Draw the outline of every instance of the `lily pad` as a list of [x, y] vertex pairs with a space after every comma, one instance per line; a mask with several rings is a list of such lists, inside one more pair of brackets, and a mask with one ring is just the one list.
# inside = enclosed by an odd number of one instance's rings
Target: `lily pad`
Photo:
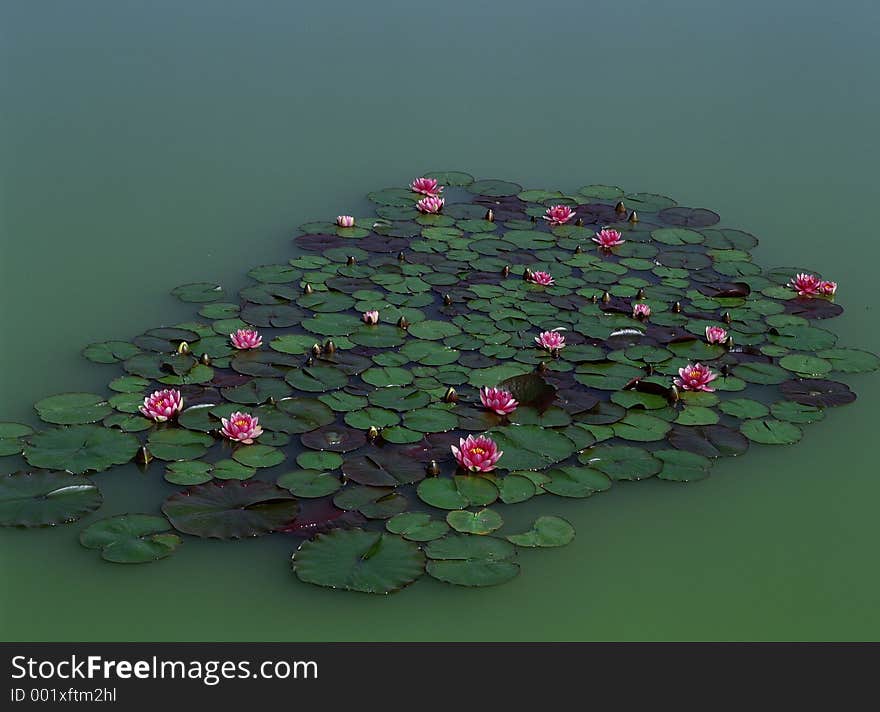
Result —
[[303, 542], [292, 558], [293, 571], [300, 580], [326, 587], [377, 594], [387, 594], [398, 590], [412, 583], [424, 573], [425, 557], [418, 546], [392, 534], [354, 529], [349, 530], [338, 529], [325, 534], [318, 534], [314, 539]]
[[181, 532], [204, 538], [232, 539], [265, 535], [282, 528], [294, 520], [299, 510], [297, 500], [286, 490], [265, 482], [254, 480], [243, 482], [237, 480], [219, 481], [191, 487], [169, 497], [162, 506], [162, 511], [175, 529]]
[[448, 512], [446, 519], [449, 526], [459, 532], [478, 535], [484, 535], [492, 533], [503, 525], [503, 519], [496, 511], [488, 509], [482, 509], [475, 512], [463, 510], [455, 510]]
[[428, 558], [427, 573], [438, 580], [458, 585], [477, 587], [496, 585], [509, 581], [519, 573], [519, 565], [514, 561], [515, 551], [513, 545], [506, 541], [495, 537], [463, 534], [451, 534], [442, 538], [427, 542], [424, 550]]
[[741, 426], [741, 432], [754, 442], [765, 444], [793, 444], [799, 441], [803, 434], [801, 429], [795, 424], [785, 421], [769, 418], [746, 420]]
[[386, 529], [390, 532], [397, 534], [410, 541], [419, 542], [427, 542], [441, 537], [448, 533], [450, 526], [444, 521], [433, 519], [429, 514], [422, 512], [406, 512], [394, 516], [386, 522]]
[[110, 562], [130, 564], [153, 562], [171, 555], [182, 542], [181, 538], [170, 530], [170, 526], [166, 518], [144, 514], [126, 514], [97, 521], [85, 529], [80, 536], [80, 543], [87, 548], [100, 549], [102, 558]]
[[38, 414], [43, 421], [54, 424], [69, 425], [95, 423], [111, 413], [113, 409], [103, 396], [87, 393], [67, 393], [46, 398], [39, 401], [34, 406]]
[[25, 458], [31, 466], [47, 469], [64, 470], [77, 474], [93, 471], [97, 472], [132, 461], [140, 445], [136, 437], [130, 434], [94, 425], [78, 425], [44, 431], [31, 437], [23, 453]]
[[521, 534], [507, 535], [507, 540], [520, 547], [535, 548], [557, 547], [569, 544], [575, 538], [575, 529], [567, 520], [554, 516], [543, 516], [536, 519], [530, 531]]
[[65, 472], [41, 471], [37, 472], [20, 472], [0, 477], [0, 526], [41, 527], [76, 521], [101, 506], [103, 499], [97, 486], [87, 478], [69, 474]]

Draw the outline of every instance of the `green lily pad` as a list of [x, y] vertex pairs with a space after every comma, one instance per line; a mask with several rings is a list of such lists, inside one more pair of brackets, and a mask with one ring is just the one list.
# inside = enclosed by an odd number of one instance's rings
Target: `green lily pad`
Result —
[[182, 460], [195, 460], [205, 455], [209, 447], [214, 443], [214, 439], [209, 435], [184, 429], [156, 430], [150, 434], [147, 445], [151, 454], [158, 459], [167, 461]]
[[614, 480], [638, 480], [650, 477], [658, 474], [662, 467], [662, 463], [655, 458], [649, 451], [637, 447], [608, 445], [600, 445], [585, 450], [579, 454], [578, 458], [580, 462], [598, 470]]
[[683, 450], [666, 449], [653, 452], [653, 456], [663, 462], [663, 468], [657, 476], [661, 479], [682, 482], [697, 481], [708, 477], [712, 464], [711, 460], [701, 455]]
[[740, 431], [752, 441], [764, 444], [794, 444], [802, 438], [802, 430], [795, 424], [785, 421], [769, 418], [746, 420], [741, 426]]
[[45, 431], [32, 436], [23, 453], [25, 458], [30, 465], [46, 469], [65, 470], [77, 474], [93, 471], [97, 472], [132, 461], [140, 445], [136, 437], [130, 434], [94, 425], [77, 425]]
[[603, 472], [591, 467], [563, 466], [550, 469], [544, 473], [549, 479], [541, 484], [543, 490], [559, 496], [577, 498], [585, 498], [602, 491], [608, 490], [612, 484], [611, 479]]
[[475, 512], [463, 510], [455, 510], [448, 512], [446, 519], [448, 524], [454, 529], [459, 532], [478, 535], [490, 534], [500, 528], [503, 524], [503, 518], [496, 512], [489, 509], [482, 509]]
[[0, 477], [0, 526], [38, 527], [55, 525], [75, 521], [101, 506], [103, 499], [97, 486], [87, 478], [62, 472], [42, 471], [38, 472], [19, 472]]
[[575, 529], [569, 522], [564, 519], [554, 516], [543, 516], [536, 519], [531, 530], [525, 533], [506, 536], [507, 540], [520, 547], [534, 548], [539, 547], [543, 548], [564, 546], [570, 543], [575, 537]]
[[279, 464], [285, 460], [285, 453], [279, 449], [268, 445], [252, 444], [238, 447], [233, 453], [232, 458], [237, 462], [247, 467], [260, 468], [268, 468]]
[[87, 393], [67, 393], [46, 398], [39, 401], [34, 406], [38, 414], [43, 421], [54, 424], [69, 425], [84, 424], [97, 422], [111, 413], [113, 409], [103, 396]]
[[516, 551], [511, 543], [495, 537], [464, 534], [451, 534], [441, 538], [428, 542], [424, 549], [428, 558], [427, 573], [438, 580], [458, 585], [476, 587], [488, 586], [501, 584], [511, 580], [519, 573], [519, 566], [514, 560]]
[[276, 481], [279, 486], [288, 490], [298, 497], [309, 498], [323, 497], [337, 492], [343, 484], [338, 475], [332, 472], [313, 469], [303, 469], [286, 473], [279, 476]]
[[880, 368], [880, 358], [874, 354], [866, 351], [855, 349], [834, 348], [819, 351], [816, 355], [831, 364], [834, 371], [845, 373], [860, 373], [873, 371]]
[[121, 362], [133, 357], [141, 351], [138, 347], [126, 341], [105, 341], [107, 342], [93, 343], [86, 347], [82, 352], [83, 356], [92, 362], [104, 364], [111, 364]]
[[422, 512], [404, 512], [393, 517], [386, 522], [386, 528], [389, 532], [397, 534], [410, 541], [419, 542], [427, 542], [441, 537], [448, 533], [450, 526], [444, 521], [433, 519], [429, 514]]
[[173, 289], [171, 294], [183, 302], [194, 303], [204, 303], [218, 301], [223, 298], [224, 294], [222, 287], [218, 284], [206, 282], [192, 283], [179, 286]]
[[314, 539], [303, 542], [292, 558], [293, 571], [301, 581], [332, 588], [378, 594], [387, 594], [398, 590], [412, 583], [424, 573], [425, 557], [418, 546], [392, 534], [354, 529], [348, 530], [338, 529], [326, 534], [318, 534]]
[[477, 476], [456, 476], [452, 478], [440, 477], [431, 477], [420, 482], [417, 491], [419, 498], [425, 503], [440, 509], [449, 510], [464, 509], [470, 506], [486, 506], [492, 504], [499, 496], [499, 490], [489, 479]]
[[181, 485], [189, 485], [202, 484], [209, 481], [213, 478], [212, 473], [212, 466], [208, 463], [197, 461], [181, 461], [177, 462], [172, 462], [166, 467], [164, 479], [171, 483]]
[[144, 514], [126, 514], [97, 521], [85, 529], [80, 536], [80, 543], [87, 548], [100, 549], [102, 558], [113, 563], [147, 563], [159, 560], [172, 554], [182, 542], [181, 538], [170, 531], [170, 526], [166, 518]]
[[536, 470], [543, 469], [567, 458], [575, 451], [575, 444], [562, 434], [556, 431], [533, 425], [511, 425], [490, 430], [487, 435], [494, 440], [503, 454], [499, 464], [510, 470]]

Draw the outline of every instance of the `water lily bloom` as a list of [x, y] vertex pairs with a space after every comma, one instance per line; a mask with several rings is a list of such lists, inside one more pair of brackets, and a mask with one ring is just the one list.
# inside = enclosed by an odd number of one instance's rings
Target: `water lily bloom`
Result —
[[432, 178], [420, 177], [413, 180], [410, 185], [411, 190], [414, 192], [433, 197], [438, 197], [443, 190], [443, 187], [439, 185], [438, 180]]
[[349, 228], [355, 226], [355, 217], [348, 215], [339, 215], [336, 219], [337, 226], [344, 228]]
[[483, 406], [499, 415], [507, 415], [515, 410], [518, 405], [518, 401], [514, 399], [511, 393], [505, 389], [494, 387], [484, 387], [480, 389], [480, 399]]
[[820, 293], [826, 296], [834, 296], [836, 292], [838, 286], [836, 282], [830, 281], [822, 281], [822, 282], [819, 288]]
[[724, 328], [716, 326], [707, 326], [705, 330], [706, 340], [709, 344], [723, 344], [727, 339], [728, 333]]
[[441, 211], [445, 203], [444, 199], [434, 196], [429, 196], [424, 198], [423, 198], [417, 202], [416, 206], [419, 211], [425, 214], [436, 214]]
[[145, 416], [157, 422], [164, 422], [169, 420], [182, 410], [183, 406], [183, 399], [180, 391], [175, 389], [162, 389], [154, 392], [145, 398], [142, 406], [139, 407], [140, 412]]
[[550, 351], [559, 350], [565, 346], [565, 337], [559, 332], [559, 328], [554, 330], [542, 332], [539, 336], [535, 337], [535, 342], [540, 346]]
[[495, 469], [496, 464], [503, 454], [498, 448], [496, 443], [488, 437], [483, 435], [476, 437], [471, 435], [466, 438], [460, 439], [459, 446], [451, 446], [452, 451], [459, 465], [471, 472], [489, 472]]
[[591, 239], [602, 248], [609, 249], [622, 244], [625, 242], [620, 232], [613, 229], [605, 228], [596, 233], [596, 235]]
[[377, 325], [379, 318], [379, 312], [376, 310], [371, 310], [363, 313], [362, 318], [365, 323], [369, 325]]
[[566, 223], [574, 217], [575, 213], [576, 212], [569, 207], [564, 205], [556, 205], [547, 209], [544, 218], [546, 220], [552, 225], [561, 225]]
[[709, 384], [717, 378], [717, 375], [706, 366], [699, 363], [692, 364], [688, 363], [685, 367], [678, 369], [679, 377], [674, 379], [674, 384], [679, 388], [690, 391], [699, 391], [712, 392], [715, 390]]
[[237, 349], [243, 350], [259, 348], [262, 344], [262, 336], [257, 330], [245, 329], [240, 329], [230, 334], [230, 339], [233, 346]]
[[644, 303], [637, 303], [633, 305], [633, 318], [644, 319], [648, 318], [651, 314], [651, 310], [650, 306]]
[[554, 280], [549, 272], [540, 271], [529, 272], [530, 276], [529, 281], [542, 286], [550, 286], [554, 284]]
[[799, 296], [808, 297], [818, 295], [821, 291], [822, 281], [815, 275], [803, 273], [799, 273], [789, 281], [789, 286], [796, 291]]
[[243, 412], [232, 412], [229, 418], [221, 418], [222, 426], [220, 431], [223, 436], [232, 441], [244, 444], [252, 444], [254, 440], [262, 434], [263, 430], [259, 423], [259, 418]]

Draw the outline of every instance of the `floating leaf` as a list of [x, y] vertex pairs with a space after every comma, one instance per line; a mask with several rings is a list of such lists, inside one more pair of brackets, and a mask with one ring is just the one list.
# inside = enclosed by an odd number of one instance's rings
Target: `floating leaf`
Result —
[[171, 293], [180, 300], [184, 302], [195, 303], [202, 303], [218, 301], [224, 297], [222, 288], [219, 284], [204, 282], [181, 285], [173, 289]]
[[199, 537], [227, 539], [265, 535], [282, 528], [296, 517], [299, 508], [296, 500], [288, 491], [265, 482], [255, 480], [246, 482], [231, 480], [222, 482], [212, 482], [192, 487], [169, 497], [162, 506], [162, 511], [176, 530]]
[[418, 546], [392, 534], [354, 529], [348, 530], [338, 529], [326, 534], [318, 534], [314, 539], [303, 542], [292, 558], [293, 569], [299, 580], [327, 587], [369, 593], [386, 594], [396, 591], [413, 582], [424, 573], [425, 558]]
[[71, 475], [65, 472], [42, 471], [38, 472], [19, 472], [0, 477], [0, 526], [34, 527], [55, 525], [74, 521], [99, 508], [103, 500], [98, 487], [87, 478]]
[[172, 554], [181, 543], [180, 537], [170, 531], [170, 526], [166, 518], [144, 514], [127, 514], [97, 521], [85, 529], [80, 536], [80, 543], [87, 548], [101, 550], [102, 559], [116, 563], [147, 563], [164, 558]]
[[701, 455], [683, 450], [666, 449], [655, 451], [652, 455], [663, 462], [663, 467], [657, 476], [661, 479], [682, 482], [697, 481], [708, 477], [712, 464], [711, 460]]
[[113, 409], [103, 396], [87, 393], [67, 393], [46, 398], [39, 401], [34, 406], [41, 419], [46, 422], [55, 424], [68, 425], [84, 424], [97, 422], [111, 413]]
[[601, 445], [583, 451], [578, 457], [579, 461], [605, 474], [613, 480], [638, 480], [653, 476], [659, 472], [662, 466], [661, 462], [654, 458], [650, 452], [641, 448], [627, 446]]
[[787, 381], [781, 385], [780, 390], [787, 398], [803, 405], [818, 406], [822, 407], [843, 405], [855, 401], [856, 395], [844, 384], [828, 380], [814, 379], [805, 379], [794, 381]]
[[448, 583], [465, 586], [484, 586], [497, 585], [509, 581], [519, 573], [519, 565], [514, 562], [515, 548], [508, 542], [494, 537], [463, 534], [452, 534], [429, 542], [425, 546], [425, 553], [429, 560], [427, 564], [427, 573], [435, 578]]
[[338, 508], [350, 511], [357, 511], [369, 519], [388, 519], [405, 511], [408, 507], [407, 499], [390, 488], [363, 486], [347, 486], [333, 498], [333, 502]]
[[377, 449], [364, 455], [350, 458], [343, 463], [342, 471], [346, 478], [363, 485], [392, 487], [402, 484], [411, 484], [422, 480], [425, 476], [425, 469], [417, 462], [403, 455], [390, 451]]
[[567, 545], [574, 539], [575, 529], [569, 522], [561, 518], [553, 516], [543, 516], [536, 519], [531, 530], [525, 533], [506, 536], [507, 540], [518, 546], [531, 548], [540, 547], [557, 547]]
[[440, 477], [434, 477], [423, 480], [418, 486], [417, 491], [419, 498], [426, 503], [437, 508], [447, 510], [464, 509], [470, 506], [484, 506], [492, 504], [499, 496], [498, 488], [489, 480], [478, 476], [456, 476], [452, 478]]
[[80, 425], [50, 430], [39, 433], [30, 438], [29, 444], [24, 451], [24, 457], [32, 466], [46, 469], [65, 470], [77, 474], [93, 471], [103, 471], [114, 465], [120, 465], [129, 462], [135, 455], [140, 445], [139, 441], [133, 435], [93, 425]]
[[798, 442], [802, 436], [802, 432], [800, 428], [792, 423], [770, 418], [746, 420], [741, 426], [741, 432], [754, 442], [765, 444], [792, 444]]
[[453, 510], [448, 513], [446, 519], [448, 524], [458, 532], [480, 535], [489, 534], [500, 528], [503, 524], [503, 519], [498, 513], [489, 509], [482, 509], [475, 512], [460, 510]]
[[449, 525], [444, 521], [432, 519], [429, 514], [421, 512], [406, 512], [394, 516], [385, 523], [388, 531], [397, 534], [410, 541], [425, 542], [433, 540], [445, 535], [449, 530]]
[[338, 475], [330, 472], [312, 469], [304, 469], [286, 473], [279, 476], [276, 482], [279, 486], [288, 490], [298, 497], [310, 498], [323, 497], [334, 493], [342, 487], [342, 483]]
[[510, 470], [536, 470], [545, 468], [569, 457], [576, 450], [573, 442], [559, 432], [534, 425], [513, 425], [493, 429], [486, 434], [494, 440], [503, 454], [499, 464]]

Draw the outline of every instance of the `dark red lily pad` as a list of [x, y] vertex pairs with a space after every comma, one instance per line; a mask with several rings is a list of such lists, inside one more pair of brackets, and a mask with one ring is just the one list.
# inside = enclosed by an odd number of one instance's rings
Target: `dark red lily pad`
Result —
[[823, 379], [799, 379], [785, 382], [780, 385], [780, 390], [788, 399], [803, 405], [824, 407], [845, 405], [856, 400], [856, 394], [845, 384]]

